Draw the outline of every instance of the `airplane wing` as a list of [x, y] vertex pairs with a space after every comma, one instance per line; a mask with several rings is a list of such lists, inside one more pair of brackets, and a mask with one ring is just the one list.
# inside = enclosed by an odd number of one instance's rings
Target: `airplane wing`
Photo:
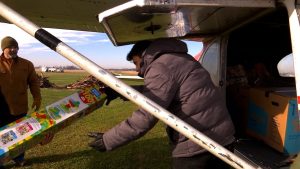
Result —
[[116, 76], [117, 78], [122, 79], [137, 79], [139, 80], [144, 79], [142, 77], [138, 76], [129, 76], [120, 75]]
[[[2, 0], [2, 2], [33, 22], [34, 23], [42, 27], [51, 28], [67, 29], [76, 30], [96, 32], [102, 32], [104, 31], [102, 27], [97, 18], [98, 14], [103, 11], [110, 8], [123, 3], [127, 0], [50, 0], [46, 1], [36, 0], [28, 0], [24, 1], [16, 0]], [[8, 22], [0, 16], [0, 22]]]
[[[258, 16], [266, 12], [275, 7], [275, 1], [265, 0], [233, 0], [229, 1], [221, 0], [213, 0], [209, 1], [205, 0], [172, 0], [168, 1], [148, 0], [141, 1], [134, 0], [138, 3], [143, 2], [143, 6], [136, 5], [129, 8], [125, 8], [117, 12], [111, 12], [111, 8], [130, 2], [127, 0], [53, 0], [49, 1], [33, 0], [19, 1], [21, 0], [3, 0], [1, 1], [36, 24], [42, 27], [99, 32], [106, 32], [115, 45], [120, 45], [127, 44], [146, 39], [153, 39], [163, 37], [175, 37], [188, 38], [198, 36], [200, 39], [224, 32], [234, 25], [239, 25], [236, 23], [244, 24], [247, 18], [253, 18], [254, 14]], [[4, 18], [0, 18], [0, 22], [6, 22]], [[101, 13], [107, 14], [109, 11], [110, 15], [98, 15]], [[101, 17], [99, 22], [98, 17]]]
[[137, 74], [137, 72], [132, 75], [125, 74], [113, 72], [112, 74], [117, 78], [120, 79], [131, 79], [142, 80], [143, 78], [139, 76], [135, 75]]

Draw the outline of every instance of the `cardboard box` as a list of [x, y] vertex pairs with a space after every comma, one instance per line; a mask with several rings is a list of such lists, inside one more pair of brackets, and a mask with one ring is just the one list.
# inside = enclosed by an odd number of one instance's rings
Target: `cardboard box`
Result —
[[296, 92], [295, 88], [271, 88], [265, 89], [251, 88], [249, 94], [249, 100], [247, 120], [247, 133], [250, 135], [262, 140], [270, 146], [277, 150], [286, 154], [297, 154], [300, 150], [300, 137], [299, 116], [297, 107]]
[[101, 92], [101, 86], [95, 85], [90, 86], [85, 88], [73, 94], [50, 105], [46, 106], [45, 109], [38, 112], [34, 112], [16, 121], [5, 126], [0, 128], [0, 161], [4, 163], [8, 161], [29, 149], [35, 146], [45, 139], [48, 134], [52, 134], [57, 132], [73, 122], [77, 119], [84, 116], [98, 108], [102, 106], [106, 98], [105, 94]]

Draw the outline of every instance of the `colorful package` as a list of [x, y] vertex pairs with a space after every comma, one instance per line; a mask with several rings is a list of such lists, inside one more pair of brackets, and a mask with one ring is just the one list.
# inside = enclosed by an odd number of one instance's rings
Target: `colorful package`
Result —
[[45, 109], [38, 112], [34, 112], [5, 126], [0, 128], [0, 162], [7, 162], [18, 155], [35, 146], [45, 139], [49, 134], [53, 134], [57, 132], [73, 122], [77, 119], [86, 115], [101, 107], [106, 99], [106, 95], [101, 91], [101, 86], [94, 84], [90, 86], [83, 89], [50, 105], [46, 106]]

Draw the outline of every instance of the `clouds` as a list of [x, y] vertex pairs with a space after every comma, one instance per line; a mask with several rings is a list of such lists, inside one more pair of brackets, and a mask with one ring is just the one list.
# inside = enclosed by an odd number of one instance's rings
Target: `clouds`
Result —
[[[65, 43], [70, 44], [85, 45], [91, 43], [103, 43], [110, 42], [108, 38], [100, 35], [101, 33], [90, 32], [78, 31], [69, 30], [55, 29], [46, 28], [45, 30], [46, 30], [59, 39]], [[0, 23], [0, 39], [1, 39], [6, 36], [10, 36], [16, 39], [19, 43], [20, 48], [29, 48], [32, 50], [36, 51], [40, 49], [45, 52], [45, 48], [41, 48], [40, 46], [40, 42], [13, 24], [8, 24]]]
[[35, 42], [36, 40], [26, 33], [20, 29], [15, 26], [11, 24], [6, 24], [0, 23], [0, 39], [1, 39], [6, 36], [10, 36], [14, 38], [18, 41], [20, 47], [21, 46], [29, 46], [38, 42]]
[[[48, 66], [63, 65], [73, 65], [71, 62], [59, 55], [37, 40], [27, 33], [16, 26], [12, 24], [8, 24], [0, 23], [0, 40], [6, 36], [10, 36], [14, 38], [18, 41], [20, 50], [19, 51], [20, 56], [30, 60], [37, 66], [42, 65]], [[98, 49], [101, 44], [105, 46], [111, 44], [110, 40], [106, 36], [106, 35], [102, 33], [79, 31], [56, 29], [44, 28], [46, 30], [59, 39], [76, 50], [83, 51], [89, 50], [87, 53], [93, 56], [92, 51], [97, 51], [90, 48], [96, 46]]]
[[[128, 45], [122, 46], [117, 47], [113, 45], [106, 35], [107, 34], [102, 33], [79, 31], [56, 29], [47, 29], [46, 30], [59, 39], [80, 53], [87, 57], [94, 62], [104, 68], [134, 68], [134, 65], [126, 60], [126, 54], [131, 50], [132, 45]], [[18, 55], [31, 61], [32, 61], [35, 66], [59, 66], [74, 65], [73, 63], [58, 54], [50, 49], [46, 46], [16, 26], [11, 24], [0, 23], [0, 39], [6, 36], [10, 36], [14, 38], [18, 41], [20, 49]], [[202, 48], [202, 44], [198, 42], [194, 42], [187, 41], [188, 48], [191, 55], [197, 54]]]

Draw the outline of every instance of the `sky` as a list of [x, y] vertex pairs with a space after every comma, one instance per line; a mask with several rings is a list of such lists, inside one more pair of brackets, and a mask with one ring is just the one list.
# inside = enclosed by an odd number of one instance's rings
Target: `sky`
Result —
[[[103, 68], [108, 69], [113, 69], [134, 68], [134, 65], [126, 60], [126, 54], [131, 50], [132, 45], [119, 46], [114, 46], [106, 35], [105, 33], [88, 32], [80, 31], [66, 30], [58, 29], [54, 29], [44, 28], [49, 32], [68, 45], [97, 64]], [[31, 61], [32, 61], [35, 67], [44, 66], [69, 66], [74, 65], [73, 63], [49, 48], [16, 26], [11, 24], [0, 23], [0, 39], [6, 36], [10, 36], [14, 38], [18, 41], [19, 47], [19, 51], [18, 55]], [[185, 41], [187, 42], [189, 53], [193, 56], [197, 54], [202, 48], [202, 43], [197, 42]]]

